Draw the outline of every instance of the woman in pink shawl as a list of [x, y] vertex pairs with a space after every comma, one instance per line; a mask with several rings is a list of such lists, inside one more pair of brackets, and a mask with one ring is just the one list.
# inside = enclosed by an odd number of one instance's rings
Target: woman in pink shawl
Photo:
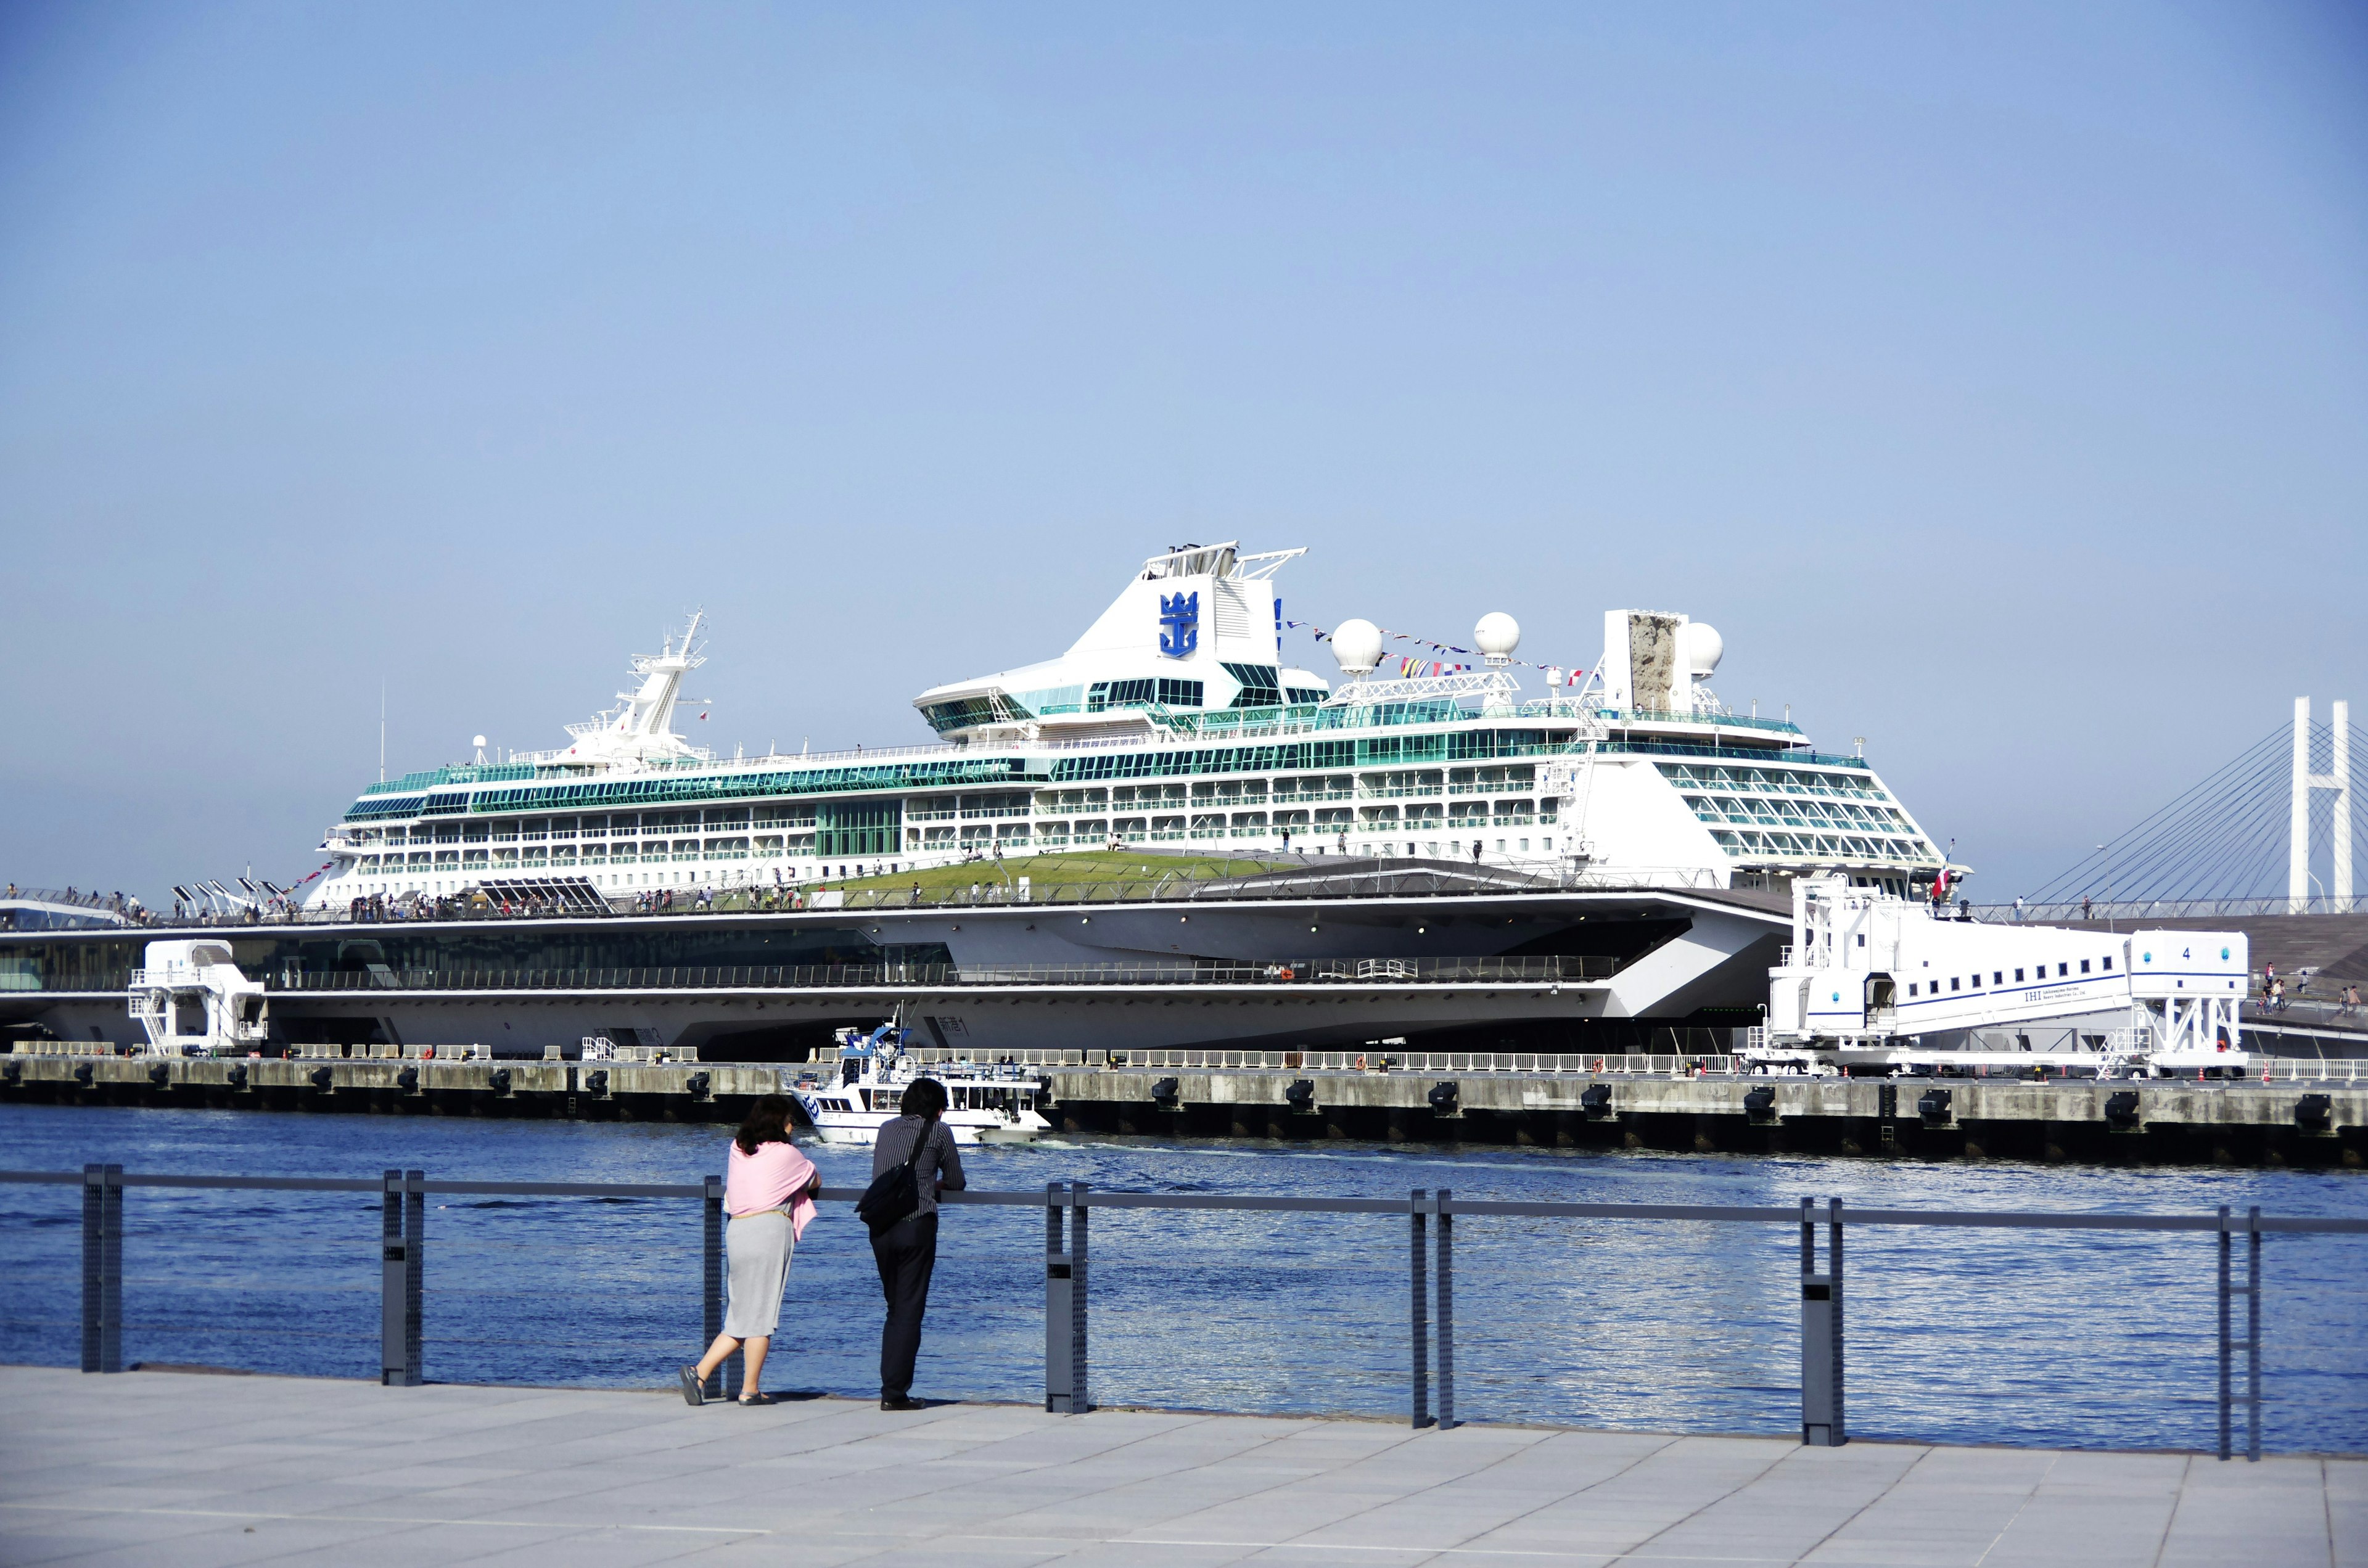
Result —
[[682, 1394], [692, 1406], [703, 1403], [705, 1381], [731, 1354], [745, 1347], [745, 1378], [738, 1403], [745, 1406], [771, 1404], [774, 1399], [761, 1392], [760, 1374], [777, 1324], [793, 1249], [816, 1210], [813, 1196], [822, 1184], [818, 1170], [791, 1144], [788, 1125], [792, 1107], [785, 1096], [772, 1093], [758, 1098], [730, 1146], [723, 1208], [730, 1217], [725, 1237], [729, 1283], [728, 1306], [723, 1330], [698, 1363], [678, 1369]]

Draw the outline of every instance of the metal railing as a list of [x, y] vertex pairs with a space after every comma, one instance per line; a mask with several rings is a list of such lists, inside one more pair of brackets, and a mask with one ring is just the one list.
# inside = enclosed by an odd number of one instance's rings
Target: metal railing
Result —
[[[1045, 1409], [1053, 1413], [1089, 1412], [1089, 1228], [1092, 1210], [1404, 1216], [1409, 1221], [1408, 1420], [1414, 1428], [1455, 1426], [1453, 1221], [1503, 1218], [1799, 1226], [1801, 1441], [1810, 1447], [1847, 1443], [1844, 1235], [1850, 1225], [2142, 1233], [2208, 1233], [2216, 1236], [2217, 1457], [2233, 1457], [2235, 1410], [2244, 1408], [2246, 1458], [2260, 1459], [2263, 1238], [2272, 1233], [2368, 1235], [2368, 1218], [2270, 1217], [2260, 1211], [2169, 1214], [1862, 1209], [1805, 1198], [1790, 1207], [1456, 1199], [1450, 1189], [1413, 1189], [1408, 1198], [1338, 1198], [1104, 1191], [1057, 1180], [1042, 1191], [945, 1191], [940, 1204], [1042, 1208], [1045, 1217]], [[712, 1175], [697, 1185], [429, 1180], [422, 1170], [387, 1170], [378, 1178], [288, 1177], [127, 1173], [120, 1165], [89, 1164], [81, 1172], [0, 1171], [0, 1183], [79, 1186], [82, 1196], [81, 1369], [102, 1374], [122, 1371], [124, 1194], [132, 1187], [380, 1194], [381, 1381], [393, 1387], [422, 1383], [426, 1199], [431, 1196], [688, 1199], [700, 1205], [702, 1342], [721, 1335], [724, 1315], [723, 1180]], [[737, 1369], [728, 1360], [711, 1376], [707, 1392], [718, 1395]], [[853, 1202], [860, 1189], [822, 1187], [822, 1202]], [[2245, 1281], [2235, 1282], [2235, 1247], [2245, 1237]], [[2245, 1306], [2242, 1335], [2234, 1324], [2238, 1297]], [[1827, 1230], [1822, 1269], [1816, 1231]], [[2239, 1354], [2245, 1358], [2242, 1393], [2235, 1381]]]
[[2079, 920], [2131, 920], [2298, 915], [2368, 915], [2368, 894], [2341, 899], [2321, 894], [2297, 900], [2285, 896], [2176, 900], [2079, 899], [2025, 903], [1970, 904], [1967, 912], [1976, 920], [1996, 923], [2038, 923]]
[[[999, 1053], [998, 1059], [1022, 1067], [1138, 1070], [1447, 1074], [1522, 1074], [1690, 1077], [1698, 1074], [1734, 1074], [1738, 1061], [1722, 1049], [1732, 1030], [1698, 1026], [1663, 1026], [1657, 1032], [1700, 1040], [1702, 1049], [1694, 1052], [1560, 1056], [1551, 1052], [1426, 1051], [1383, 1047], [1357, 1051], [1277, 1051], [1234, 1049], [1025, 1049]], [[979, 1053], [952, 1048], [913, 1047], [905, 1054], [921, 1065], [974, 1061]]]
[[674, 990], [951, 988], [1126, 985], [1239, 985], [1557, 984], [1610, 979], [1620, 962], [1609, 957], [1544, 956], [1518, 958], [1305, 960], [1262, 963], [1178, 963], [965, 966], [944, 963], [894, 963], [871, 965], [713, 966], [553, 970], [395, 969], [282, 976], [269, 983], [278, 992]]

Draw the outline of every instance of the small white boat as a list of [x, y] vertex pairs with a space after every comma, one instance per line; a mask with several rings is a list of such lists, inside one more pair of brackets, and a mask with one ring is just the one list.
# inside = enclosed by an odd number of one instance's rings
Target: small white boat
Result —
[[905, 1031], [891, 1021], [864, 1037], [852, 1028], [838, 1032], [840, 1050], [835, 1082], [817, 1074], [802, 1076], [791, 1090], [821, 1142], [866, 1145], [875, 1144], [880, 1128], [897, 1117], [904, 1090], [918, 1076], [933, 1077], [946, 1087], [950, 1104], [941, 1118], [959, 1145], [1032, 1142], [1053, 1130], [1037, 1106], [1043, 1085], [1031, 1071], [1010, 1063], [941, 1062], [921, 1066], [904, 1053]]

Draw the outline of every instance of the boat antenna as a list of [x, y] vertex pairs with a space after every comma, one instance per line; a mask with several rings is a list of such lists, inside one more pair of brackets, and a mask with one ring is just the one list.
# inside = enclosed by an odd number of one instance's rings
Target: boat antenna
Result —
[[386, 725], [386, 684], [382, 676], [380, 734], [378, 782], [383, 783], [385, 778]]

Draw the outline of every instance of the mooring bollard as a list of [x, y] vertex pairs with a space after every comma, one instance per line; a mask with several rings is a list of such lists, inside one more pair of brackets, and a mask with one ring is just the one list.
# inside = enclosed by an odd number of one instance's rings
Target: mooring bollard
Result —
[[1437, 1193], [1438, 1221], [1435, 1248], [1435, 1272], [1438, 1405], [1437, 1426], [1443, 1431], [1455, 1426], [1452, 1293], [1452, 1219], [1450, 1204], [1452, 1190], [1441, 1188]]
[[1412, 1189], [1410, 1207], [1410, 1340], [1411, 1357], [1410, 1426], [1417, 1430], [1434, 1424], [1429, 1407], [1427, 1264], [1427, 1209], [1429, 1202], [1426, 1189]]
[[422, 1354], [424, 1195], [424, 1171], [386, 1170], [383, 1176], [382, 1216], [382, 1246], [381, 1385], [415, 1388], [424, 1382]]
[[114, 1373], [121, 1371], [121, 1268], [123, 1168], [120, 1165], [85, 1165], [84, 1172], [84, 1208], [81, 1369], [86, 1373]]
[[1048, 1413], [1082, 1414], [1090, 1409], [1087, 1367], [1087, 1185], [1053, 1183], [1046, 1187], [1045, 1408]]
[[1828, 1271], [1821, 1275], [1816, 1268], [1816, 1200], [1804, 1197], [1801, 1201], [1801, 1349], [1802, 1441], [1804, 1446], [1838, 1447], [1846, 1443], [1844, 1355], [1843, 1228], [1840, 1200], [1828, 1199]]

